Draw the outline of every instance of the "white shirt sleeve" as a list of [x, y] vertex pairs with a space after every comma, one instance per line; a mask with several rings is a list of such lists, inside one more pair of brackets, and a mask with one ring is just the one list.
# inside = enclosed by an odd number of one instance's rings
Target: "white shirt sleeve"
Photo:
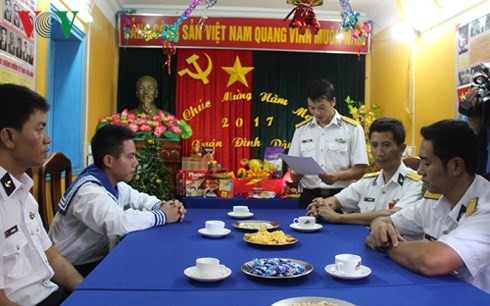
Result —
[[347, 212], [359, 212], [359, 207], [358, 205], [361, 200], [362, 195], [364, 190], [363, 185], [367, 183], [372, 183], [372, 180], [360, 180], [355, 182], [345, 188], [339, 193], [334, 196], [339, 200], [343, 210]]
[[395, 207], [403, 209], [412, 205], [413, 205], [422, 198], [423, 194], [422, 193], [422, 189], [423, 185], [421, 181], [416, 182], [415, 181], [411, 182], [409, 188], [404, 188], [404, 191], [403, 189], [404, 195], [400, 199], [395, 205]]
[[[74, 217], [78, 219], [88, 227], [98, 233], [110, 236], [115, 235], [121, 236], [133, 231], [141, 230], [166, 223], [163, 211], [142, 211], [130, 208], [126, 210], [117, 203], [109, 196], [104, 188], [96, 184], [88, 183], [80, 188], [70, 208]], [[119, 190], [120, 197], [126, 197], [125, 190]]]
[[431, 204], [426, 203], [425, 199], [421, 199], [414, 204], [401, 210], [390, 216], [393, 224], [397, 230], [399, 230], [402, 235], [406, 235], [415, 236], [420, 235], [424, 233], [424, 231], [421, 213], [424, 207], [423, 205], [429, 206]]
[[464, 217], [459, 224], [459, 226], [448, 234], [441, 236], [438, 240], [448, 245], [455, 250], [465, 263], [466, 266], [472, 275], [474, 276], [482, 272], [486, 268], [490, 266], [490, 214], [488, 210], [484, 213], [482, 209], [476, 211], [472, 216]]
[[121, 182], [117, 185], [119, 193], [119, 197], [118, 201], [121, 207], [125, 210], [129, 208], [144, 211], [151, 211], [159, 209], [161, 201], [157, 197], [148, 195], [148, 194], [138, 191], [127, 184], [128, 183]]
[[368, 165], [368, 161], [366, 145], [363, 129], [361, 125], [355, 126], [355, 130], [352, 134], [350, 161], [352, 167], [356, 165]]
[[288, 151], [288, 155], [293, 156], [301, 156], [300, 151], [300, 131], [298, 127], [294, 132], [290, 147]]

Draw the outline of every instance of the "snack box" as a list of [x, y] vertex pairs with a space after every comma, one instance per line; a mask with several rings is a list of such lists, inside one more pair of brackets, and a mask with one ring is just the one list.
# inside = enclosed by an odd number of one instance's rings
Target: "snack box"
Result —
[[183, 196], [191, 197], [196, 196], [203, 196], [205, 188], [205, 181], [208, 171], [202, 170], [180, 170], [178, 173], [178, 183], [177, 181], [178, 189], [178, 193]]

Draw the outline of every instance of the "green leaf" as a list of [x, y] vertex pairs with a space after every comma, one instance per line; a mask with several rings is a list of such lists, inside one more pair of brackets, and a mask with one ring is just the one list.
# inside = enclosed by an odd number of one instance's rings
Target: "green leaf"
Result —
[[102, 121], [104, 122], [99, 122], [96, 127], [96, 131], [105, 126], [110, 124], [110, 122], [108, 121]]
[[182, 132], [181, 137], [184, 139], [190, 138], [192, 135], [192, 128], [183, 120], [181, 120], [181, 126]]

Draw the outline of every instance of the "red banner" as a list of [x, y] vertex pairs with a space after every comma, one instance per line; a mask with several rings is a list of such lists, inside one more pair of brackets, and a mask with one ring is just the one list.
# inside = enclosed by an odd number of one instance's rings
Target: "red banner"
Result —
[[[339, 21], [320, 21], [320, 28], [317, 34], [313, 35], [308, 28], [304, 35], [299, 34], [298, 28], [289, 28], [289, 20], [265, 18], [242, 18], [208, 17], [202, 28], [199, 24], [200, 17], [189, 17], [179, 26], [179, 40], [177, 44], [178, 48], [200, 48], [262, 50], [274, 50], [320, 52], [365, 54], [369, 52], [371, 36], [368, 32], [364, 44], [353, 38], [349, 32], [345, 34], [342, 40], [336, 39], [337, 30], [339, 26]], [[121, 47], [162, 47], [162, 42], [157, 38], [147, 40], [138, 33], [137, 28], [144, 32], [161, 33], [165, 24], [173, 24], [179, 17], [148, 15], [128, 15], [132, 27], [124, 29], [125, 25], [119, 24], [119, 39]], [[125, 35], [130, 36], [126, 40]]]
[[251, 139], [251, 121], [252, 77], [253, 63], [251, 51], [222, 50], [181, 50], [178, 54], [176, 97], [176, 112], [180, 118], [184, 119], [192, 126], [193, 134], [191, 138], [182, 142], [182, 156], [190, 156], [198, 146], [214, 148], [213, 158], [225, 168], [234, 171], [239, 167], [241, 159], [251, 157], [251, 146], [260, 141], [256, 139]]

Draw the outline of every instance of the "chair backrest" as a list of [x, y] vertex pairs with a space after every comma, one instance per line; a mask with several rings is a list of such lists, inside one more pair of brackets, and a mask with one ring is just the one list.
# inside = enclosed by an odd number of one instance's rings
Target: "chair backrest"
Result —
[[[39, 169], [39, 178], [38, 199], [41, 217], [47, 231], [48, 230], [52, 220], [57, 211], [57, 206], [65, 190], [69, 187], [72, 182], [72, 171], [71, 162], [62, 152], [53, 152]], [[64, 189], [62, 183], [62, 178], [63, 174], [65, 178]], [[48, 183], [50, 187], [48, 197], [47, 188]]]
[[421, 162], [421, 160], [419, 157], [415, 157], [415, 156], [413, 157], [407, 157], [403, 159], [404, 164], [408, 167], [416, 171], [417, 171]]

